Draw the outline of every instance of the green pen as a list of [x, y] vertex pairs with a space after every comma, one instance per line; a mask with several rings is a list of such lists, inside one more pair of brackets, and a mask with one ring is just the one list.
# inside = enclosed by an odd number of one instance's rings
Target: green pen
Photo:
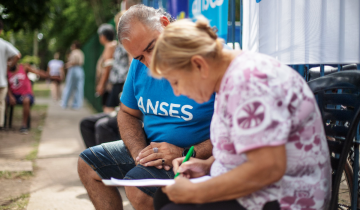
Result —
[[[185, 158], [182, 163], [182, 164], [189, 160], [192, 155], [194, 150], [194, 146], [191, 146], [191, 147], [188, 152]], [[178, 171], [174, 177], [174, 179], [180, 175], [180, 174]]]

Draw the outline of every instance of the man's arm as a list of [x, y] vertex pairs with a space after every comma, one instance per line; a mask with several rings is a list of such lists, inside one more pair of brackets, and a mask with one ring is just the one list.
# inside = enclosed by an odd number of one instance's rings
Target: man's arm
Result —
[[196, 153], [196, 158], [203, 159], [207, 159], [212, 156], [212, 152], [213, 146], [210, 139], [207, 140], [198, 144], [194, 146], [194, 149]]
[[123, 141], [135, 162], [136, 162], [135, 159], [138, 155], [141, 150], [142, 150], [147, 146], [145, 134], [142, 125], [142, 115], [141, 111], [129, 108], [123, 104], [121, 104], [117, 119], [120, 133], [120, 137], [121, 136]]

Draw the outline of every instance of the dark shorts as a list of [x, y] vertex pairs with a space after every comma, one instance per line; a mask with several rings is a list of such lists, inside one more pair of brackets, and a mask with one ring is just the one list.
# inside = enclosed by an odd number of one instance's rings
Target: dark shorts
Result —
[[[200, 204], [176, 204], [170, 201], [166, 194], [163, 193], [161, 189], [159, 189], [156, 193], [154, 199], [154, 206], [155, 210], [224, 210], [222, 209], [231, 210], [247, 210], [235, 200], [220, 201], [216, 202]], [[275, 200], [275, 201], [268, 202], [263, 206], [262, 210], [281, 210], [279, 202]]]
[[[16, 104], [23, 104], [23, 101], [27, 96], [30, 100], [30, 105], [33, 105], [34, 101], [34, 99], [33, 95], [29, 94], [22, 95], [14, 94], [12, 95], [14, 96], [16, 100]], [[7, 96], [7, 103], [9, 103], [9, 99]]]
[[107, 98], [105, 106], [108, 107], [115, 107], [119, 106], [120, 102], [120, 98], [119, 94], [122, 92], [124, 83], [120, 83], [118, 84], [114, 84], [111, 91], [110, 92]]
[[[104, 143], [100, 145], [88, 148], [81, 153], [80, 156], [87, 164], [93, 168], [102, 179], [110, 179], [111, 177], [121, 179], [150, 179], [154, 178], [161, 179], [171, 179], [175, 176], [171, 169], [169, 172], [163, 169], [158, 169], [154, 167], [145, 167], [141, 165], [135, 166], [135, 163], [133, 159], [130, 155], [125, 145], [122, 140], [114, 141], [115, 142]], [[153, 197], [158, 187], [137, 187], [142, 191], [148, 195]]]
[[107, 102], [109, 96], [109, 92], [107, 91], [105, 91], [101, 97], [101, 100], [102, 106], [106, 106], [106, 102]]

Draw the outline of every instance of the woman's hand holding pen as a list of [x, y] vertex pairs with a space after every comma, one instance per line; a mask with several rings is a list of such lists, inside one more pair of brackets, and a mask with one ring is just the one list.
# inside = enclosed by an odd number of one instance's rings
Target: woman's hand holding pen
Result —
[[199, 195], [200, 194], [195, 191], [199, 189], [195, 186], [198, 184], [191, 183], [187, 178], [195, 178], [203, 176], [209, 174], [211, 166], [214, 161], [213, 156], [206, 160], [203, 160], [195, 158], [190, 158], [190, 160], [184, 163], [182, 163], [185, 157], [181, 158], [177, 158], [173, 160], [173, 167], [174, 173], [180, 172], [180, 176], [175, 179], [175, 184], [164, 187], [162, 189], [163, 192], [166, 193], [170, 200], [176, 203], [200, 203], [202, 202]]
[[209, 174], [211, 166], [213, 162], [213, 156], [206, 160], [203, 160], [195, 158], [190, 158], [190, 160], [184, 163], [182, 163], [185, 157], [180, 157], [182, 158], [177, 158], [173, 160], [173, 170], [175, 174], [179, 172], [181, 177], [182, 176], [188, 178], [195, 178], [207, 175]]
[[192, 183], [187, 179], [179, 176], [175, 180], [175, 184], [169, 185], [167, 186], [162, 188], [162, 191], [167, 194], [168, 198], [175, 203], [197, 203], [201, 202], [197, 199], [199, 193], [196, 192], [197, 189], [196, 184]]

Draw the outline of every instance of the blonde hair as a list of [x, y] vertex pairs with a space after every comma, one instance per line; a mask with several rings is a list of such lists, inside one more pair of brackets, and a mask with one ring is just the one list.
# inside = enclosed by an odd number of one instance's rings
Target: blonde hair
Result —
[[218, 38], [214, 29], [210, 27], [207, 18], [201, 17], [194, 23], [187, 19], [180, 20], [170, 24], [165, 28], [162, 34], [158, 38], [153, 53], [152, 61], [150, 67], [152, 76], [159, 78], [163, 77], [163, 74], [171, 68], [181, 70], [186, 69], [190, 69], [191, 63], [191, 58], [196, 55], [199, 55], [205, 58], [209, 58], [216, 59], [221, 56], [223, 40]]

